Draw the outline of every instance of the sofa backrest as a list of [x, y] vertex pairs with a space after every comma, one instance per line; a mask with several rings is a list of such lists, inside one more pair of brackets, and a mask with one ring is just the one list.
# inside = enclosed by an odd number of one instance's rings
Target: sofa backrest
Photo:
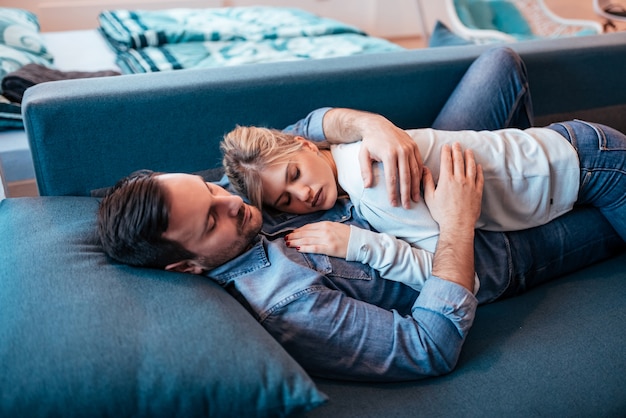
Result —
[[[324, 106], [349, 107], [381, 113], [403, 128], [429, 126], [471, 62], [489, 46], [464, 46], [416, 50], [331, 59], [263, 64], [207, 70], [189, 70], [96, 79], [71, 80], [40, 84], [27, 91], [23, 103], [23, 111], [40, 195], [89, 195], [91, 190], [109, 186], [132, 171], [145, 168], [159, 171], [192, 172], [219, 166], [221, 158], [218, 145], [223, 135], [237, 125], [257, 125], [282, 128], [304, 116], [313, 109]], [[556, 116], [585, 115], [590, 111], [601, 109], [600, 116], [615, 119], [607, 109], [617, 110], [626, 102], [621, 94], [622, 71], [626, 63], [626, 33], [554, 40], [521, 42], [510, 45], [521, 53], [528, 66], [535, 111], [542, 122]]]

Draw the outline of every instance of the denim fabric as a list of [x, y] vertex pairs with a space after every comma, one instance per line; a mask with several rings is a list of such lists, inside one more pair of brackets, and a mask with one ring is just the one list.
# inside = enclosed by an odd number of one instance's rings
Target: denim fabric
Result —
[[504, 296], [510, 296], [521, 293], [545, 282], [582, 268], [617, 254], [624, 248], [624, 243], [600, 212], [594, 208], [582, 206], [542, 227], [534, 228], [529, 230], [507, 233], [508, 246], [511, 250], [511, 284]]
[[443, 130], [493, 130], [512, 127], [523, 129], [533, 126], [533, 111], [527, 73], [525, 65], [517, 53], [506, 47], [497, 47], [486, 51], [474, 61], [457, 86], [433, 123], [431, 128]]
[[[454, 367], [468, 332], [473, 322], [477, 301], [470, 291], [434, 276], [428, 280], [420, 293], [398, 282], [381, 279], [377, 272], [366, 265], [324, 255], [300, 253], [284, 243], [281, 223], [266, 227], [270, 232], [259, 238], [250, 250], [233, 260], [209, 272], [208, 276], [219, 283], [244, 304], [261, 323], [310, 374], [330, 378], [385, 381], [410, 380], [447, 373]], [[342, 201], [325, 213], [329, 218], [359, 225], [361, 221], [352, 217], [352, 206], [349, 201]], [[285, 219], [291, 228], [319, 219], [319, 213]]]
[[571, 143], [578, 153], [581, 167], [581, 175], [580, 186], [577, 204], [594, 206], [600, 211], [622, 238], [626, 242], [626, 135], [612, 128], [600, 124], [577, 121], [564, 122], [550, 125], [549, 127], [564, 136]]

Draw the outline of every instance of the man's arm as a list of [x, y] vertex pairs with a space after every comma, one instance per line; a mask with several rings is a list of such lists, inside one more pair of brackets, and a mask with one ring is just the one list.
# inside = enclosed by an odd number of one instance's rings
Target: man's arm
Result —
[[384, 309], [346, 296], [343, 292], [322, 286], [315, 287], [295, 298], [265, 319], [262, 323], [306, 369], [318, 376], [375, 380], [403, 380], [443, 374], [452, 370], [455, 366], [463, 344], [473, 323], [477, 302], [471, 292], [474, 282], [473, 246], [474, 226], [479, 213], [483, 182], [482, 169], [475, 164], [471, 152], [462, 153], [457, 144], [452, 149], [448, 146], [442, 150], [442, 167], [439, 183], [436, 188], [432, 177], [428, 171], [425, 178], [425, 198], [436, 221], [442, 225], [442, 234], [434, 257], [433, 275], [425, 282], [421, 292], [413, 304], [410, 316], [399, 315], [397, 311]]
[[481, 165], [476, 165], [472, 151], [466, 150], [464, 154], [458, 142], [451, 147], [446, 144], [442, 149], [440, 175], [436, 188], [431, 172], [426, 168], [424, 178], [424, 197], [433, 217], [440, 227], [440, 234], [433, 262], [433, 275], [458, 284], [473, 291], [474, 279], [474, 228], [480, 212], [484, 180]]
[[383, 116], [373, 113], [343, 108], [321, 108], [312, 112], [303, 119], [287, 128], [287, 132], [316, 141], [327, 140], [331, 144], [347, 143], [363, 141], [359, 157], [361, 172], [365, 187], [370, 187], [373, 181], [372, 168], [372, 162], [377, 161], [382, 162], [385, 170], [388, 195], [393, 206], [398, 206], [399, 197], [403, 206], [409, 208], [411, 200], [417, 202], [419, 198], [422, 164], [422, 157], [416, 144], [405, 132]]

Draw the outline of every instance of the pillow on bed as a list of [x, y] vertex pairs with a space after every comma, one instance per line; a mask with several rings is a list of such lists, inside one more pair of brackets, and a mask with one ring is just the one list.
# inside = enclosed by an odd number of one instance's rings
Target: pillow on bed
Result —
[[43, 65], [51, 65], [53, 57], [47, 50], [39, 33], [39, 24], [35, 15], [25, 10], [14, 8], [0, 8], [0, 79], [2, 79], [6, 74], [16, 70], [29, 63], [35, 63]]
[[326, 399], [303, 370], [242, 306], [223, 289], [204, 277], [132, 267], [111, 263], [101, 250], [95, 233], [95, 215], [99, 200], [89, 197], [39, 197], [0, 201], [0, 332], [0, 417], [52, 416], [132, 416], [137, 417], [282, 416], [314, 408]]

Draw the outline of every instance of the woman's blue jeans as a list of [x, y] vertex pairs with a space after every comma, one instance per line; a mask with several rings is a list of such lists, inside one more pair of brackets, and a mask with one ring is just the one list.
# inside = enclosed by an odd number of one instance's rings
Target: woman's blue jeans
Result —
[[598, 208], [624, 241], [626, 241], [626, 135], [612, 128], [599, 124], [575, 120], [575, 121], [556, 123], [548, 127], [558, 132], [570, 142], [576, 150], [579, 156], [581, 171], [580, 186], [577, 205], [588, 205]]
[[433, 123], [431, 128], [443, 130], [493, 130], [512, 127], [524, 129], [532, 126], [533, 118], [533, 112], [526, 68], [518, 54], [508, 47], [497, 47], [484, 52], [473, 62], [451, 95]]
[[[592, 161], [594, 152], [586, 150], [587, 142], [592, 143], [592, 136], [585, 133], [585, 154], [589, 154], [590, 160], [581, 161], [585, 169], [580, 199], [581, 206], [545, 225], [527, 230], [503, 233], [483, 231], [476, 231], [475, 248], [475, 266], [482, 285], [477, 295], [480, 304], [521, 293], [532, 287], [610, 257], [623, 250], [624, 242], [599, 209], [581, 205], [592, 203], [586, 199], [593, 199], [597, 206], [603, 205], [607, 214], [615, 208], [604, 203], [604, 199], [619, 202], [620, 192], [617, 186], [606, 191], [600, 183], [611, 182], [605, 177], [613, 175], [598, 169], [597, 162]], [[526, 128], [532, 126], [533, 116], [531, 98], [525, 65], [517, 53], [506, 47], [498, 47], [485, 52], [471, 65], [433, 124], [433, 128], [448, 130], [491, 130], [511, 127]], [[607, 139], [604, 143], [614, 144], [617, 133], [612, 129], [603, 127], [601, 137]], [[572, 136], [580, 146], [584, 128], [576, 125], [576, 129], [571, 127]], [[612, 167], [610, 152], [601, 157], [607, 160], [599, 164]], [[621, 160], [622, 173], [624, 160], [623, 151], [614, 159]], [[626, 195], [621, 181], [621, 199]], [[623, 226], [623, 210], [624, 204], [622, 199], [621, 205]], [[596, 145], [603, 144], [603, 140], [597, 139]], [[619, 217], [611, 216], [612, 222]]]

